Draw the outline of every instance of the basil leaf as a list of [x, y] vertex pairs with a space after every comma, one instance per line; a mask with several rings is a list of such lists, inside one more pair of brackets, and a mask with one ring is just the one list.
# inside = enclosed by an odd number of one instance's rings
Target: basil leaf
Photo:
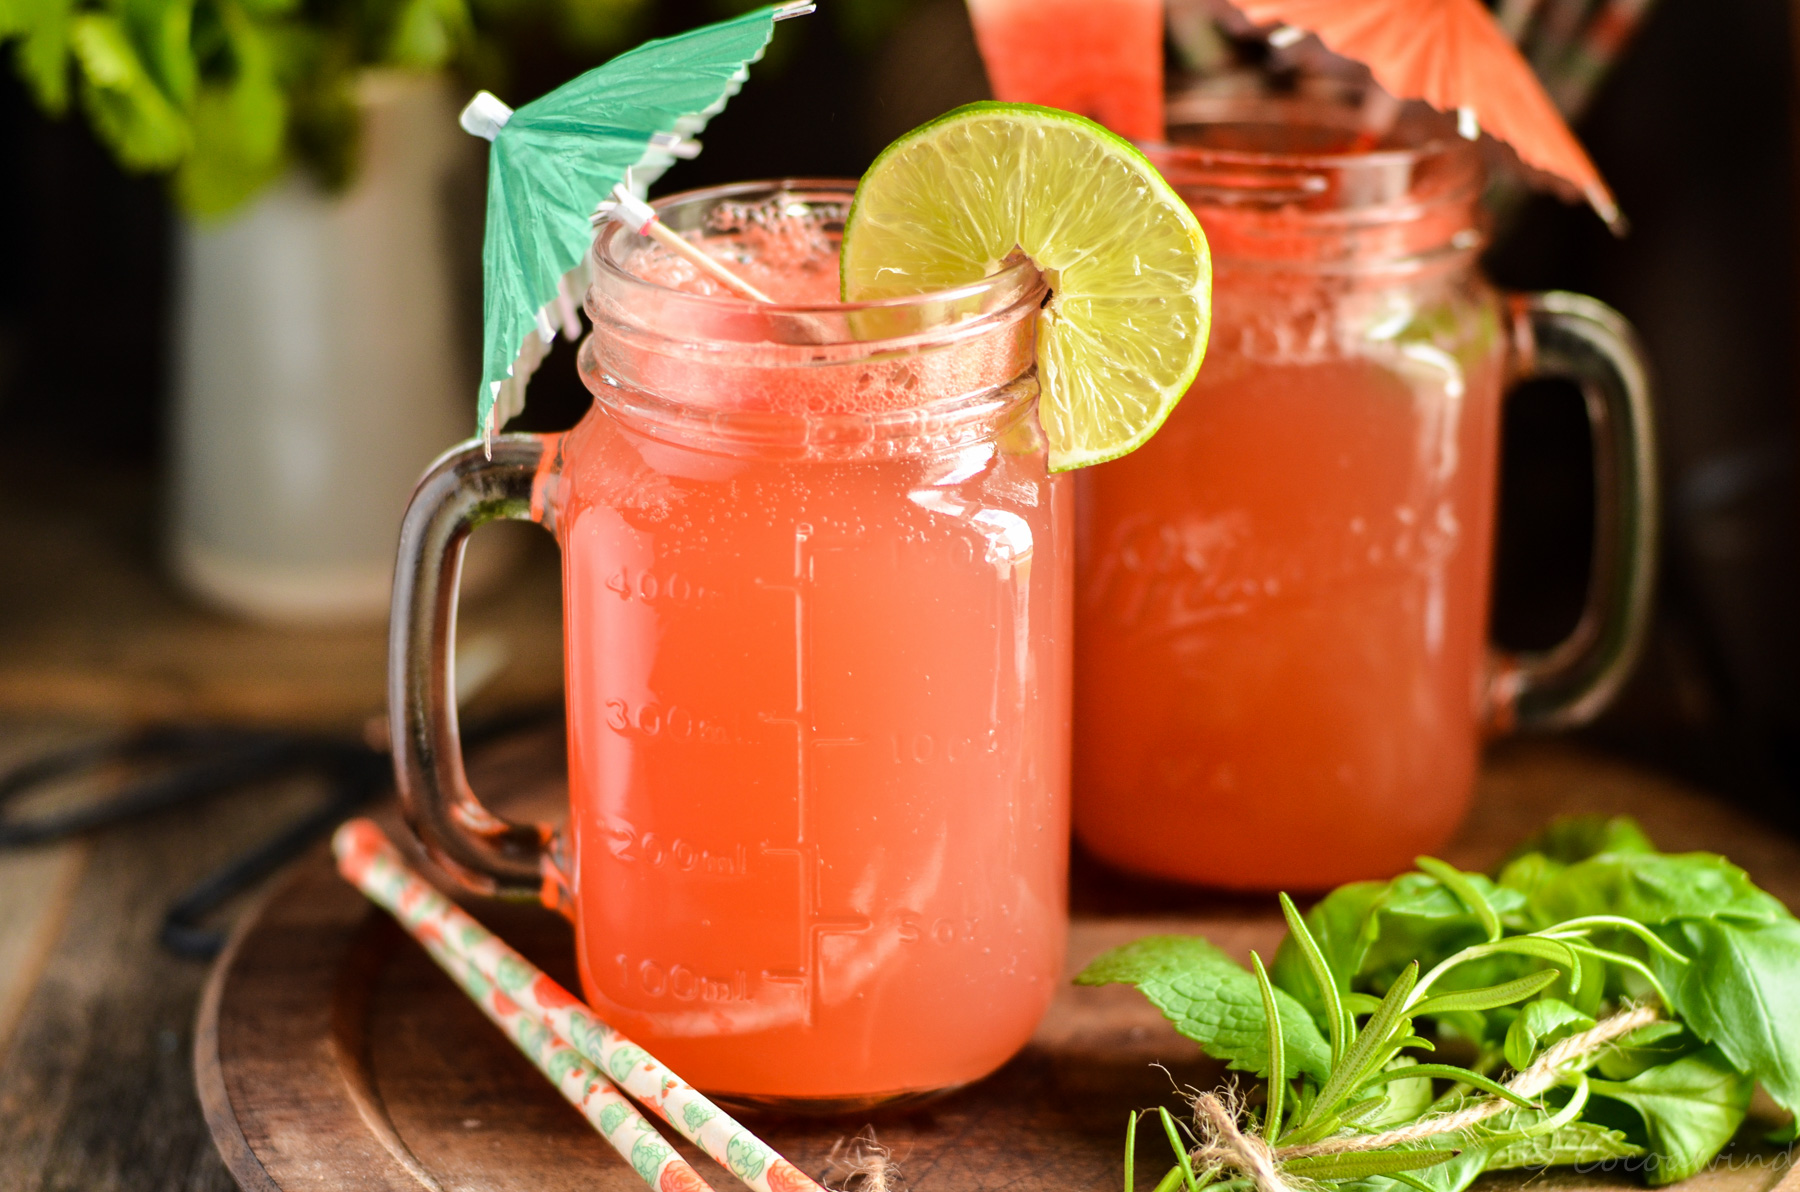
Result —
[[1649, 1069], [1628, 1081], [1589, 1080], [1593, 1095], [1624, 1102], [1642, 1117], [1653, 1157], [1647, 1177], [1652, 1185], [1670, 1184], [1698, 1173], [1730, 1140], [1745, 1118], [1756, 1082], [1736, 1069], [1718, 1047], [1709, 1047], [1666, 1065]]
[[1577, 1164], [1600, 1164], [1637, 1157], [1644, 1153], [1643, 1148], [1631, 1143], [1623, 1132], [1584, 1120], [1575, 1120], [1549, 1134], [1516, 1140], [1493, 1147], [1487, 1153], [1486, 1170], [1538, 1168]]
[[1670, 992], [1676, 1013], [1696, 1036], [1717, 1046], [1730, 1063], [1762, 1083], [1772, 1098], [1789, 1111], [1800, 1110], [1800, 922], [1787, 918], [1773, 923], [1755, 924], [1722, 921], [1681, 923], [1665, 930], [1665, 939], [1692, 959], [1683, 967], [1653, 955], [1653, 967]]
[[[1477, 918], [1457, 892], [1436, 877], [1423, 873], [1414, 872], [1401, 875], [1390, 883], [1388, 892], [1379, 909], [1385, 917], [1418, 920], [1422, 922]], [[1500, 888], [1482, 873], [1462, 874], [1471, 890], [1486, 900], [1495, 913], [1502, 916], [1523, 908], [1524, 898], [1516, 892]]]
[[1500, 871], [1496, 882], [1502, 887], [1515, 890], [1526, 896], [1528, 901], [1548, 882], [1567, 868], [1566, 864], [1552, 859], [1541, 853], [1531, 852], [1507, 862]]
[[1777, 899], [1755, 887], [1743, 870], [1716, 854], [1694, 853], [1675, 855], [1608, 853], [1569, 866], [1538, 888], [1533, 895], [1531, 909], [1534, 919], [1543, 925], [1598, 914], [1618, 915], [1652, 926], [1684, 919], [1730, 919], [1751, 922], [1772, 922], [1792, 918]]
[[1583, 815], [1560, 818], [1512, 850], [1503, 865], [1508, 865], [1530, 854], [1540, 854], [1548, 860], [1565, 865], [1574, 864], [1604, 853], [1657, 854], [1657, 848], [1634, 818], [1628, 816]]
[[1490, 941], [1499, 939], [1502, 934], [1502, 927], [1497, 913], [1479, 887], [1465, 875], [1445, 862], [1428, 856], [1421, 856], [1414, 860], [1419, 869], [1440, 882], [1455, 895], [1467, 910], [1476, 915], [1486, 931]]
[[1697, 1049], [1699, 1045], [1680, 1023], [1663, 1021], [1650, 1024], [1618, 1040], [1616, 1044], [1601, 1053], [1595, 1068], [1599, 1075], [1610, 1080], [1628, 1080], [1650, 1068], [1669, 1064], [1686, 1053]]
[[[1347, 987], [1356, 977], [1358, 988], [1385, 988], [1407, 964], [1416, 960], [1426, 969], [1463, 947], [1487, 941], [1489, 933], [1482, 916], [1471, 910], [1458, 893], [1431, 875], [1414, 872], [1385, 883], [1359, 882], [1336, 889], [1310, 910], [1304, 919], [1329, 968]], [[1315, 983], [1296, 942], [1287, 939], [1278, 951], [1272, 975], [1277, 985], [1291, 992], [1319, 1017], [1325, 1013]], [[1458, 987], [1500, 983], [1530, 970], [1528, 965], [1504, 956], [1458, 968], [1452, 984]], [[1482, 874], [1464, 874], [1465, 882], [1501, 920], [1518, 919], [1526, 905], [1523, 894], [1498, 887]]]
[[1592, 1028], [1597, 1020], [1556, 998], [1543, 998], [1526, 1004], [1508, 1030], [1504, 1045], [1504, 1054], [1507, 1061], [1515, 1070], [1524, 1071], [1544, 1048], [1563, 1038]]
[[[1363, 960], [1362, 971], [1381, 986], [1408, 963], [1417, 960], [1425, 971], [1462, 948], [1488, 941], [1488, 932], [1482, 916], [1469, 909], [1458, 894], [1439, 880], [1423, 873], [1409, 873], [1396, 878], [1374, 910], [1376, 934]], [[1532, 966], [1506, 956], [1500, 956], [1458, 967], [1448, 984], [1463, 987], [1497, 984], [1529, 971]], [[1516, 916], [1525, 906], [1524, 896], [1495, 886], [1484, 875], [1467, 874], [1467, 882], [1502, 920]]]
[[[1197, 936], [1162, 935], [1146, 937], [1106, 953], [1091, 962], [1076, 979], [1077, 984], [1094, 986], [1115, 983], [1133, 984], [1166, 1016], [1180, 1033], [1197, 1042], [1208, 1055], [1265, 1078], [1269, 1075], [1268, 1030], [1261, 987], [1254, 976], [1212, 943]], [[1285, 1079], [1303, 1073], [1323, 1082], [1331, 1071], [1331, 1049], [1313, 1019], [1292, 995], [1277, 987], [1274, 991], [1286, 1054]]]
[[[1434, 1098], [1430, 1076], [1389, 1078], [1380, 1086], [1385, 1094], [1385, 1105], [1361, 1124], [1366, 1128], [1373, 1129], [1414, 1121], [1428, 1110]], [[1418, 1066], [1418, 1062], [1410, 1056], [1401, 1056], [1390, 1062], [1384, 1076], [1395, 1071]]]

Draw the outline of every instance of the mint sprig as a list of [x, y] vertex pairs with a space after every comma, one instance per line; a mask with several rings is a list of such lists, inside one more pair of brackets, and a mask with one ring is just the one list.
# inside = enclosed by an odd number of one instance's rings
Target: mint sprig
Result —
[[[1272, 965], [1246, 970], [1203, 939], [1152, 936], [1101, 956], [1076, 979], [1080, 984], [1133, 983], [1209, 1055], [1264, 1078], [1260, 1109], [1209, 1093], [1196, 1098], [1193, 1137], [1184, 1142], [1159, 1110], [1179, 1159], [1158, 1190], [1282, 1192], [1289, 1180], [1356, 1185], [1360, 1192], [1459, 1192], [1485, 1170], [1642, 1156], [1649, 1183], [1670, 1183], [1703, 1169], [1741, 1126], [1756, 1084], [1789, 1111], [1800, 1109], [1800, 921], [1725, 859], [1708, 853], [1659, 854], [1635, 822], [1623, 818], [1563, 820], [1514, 853], [1496, 878], [1460, 871], [1434, 858], [1389, 883], [1355, 883], [1332, 892], [1304, 915], [1283, 895], [1289, 932]], [[1431, 1054], [1441, 1044], [1462, 1063]]]

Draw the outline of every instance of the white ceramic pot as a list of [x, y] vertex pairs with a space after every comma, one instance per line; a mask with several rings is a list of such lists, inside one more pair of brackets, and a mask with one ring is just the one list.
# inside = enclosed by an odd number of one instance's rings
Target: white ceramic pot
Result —
[[365, 116], [359, 173], [347, 193], [329, 196], [298, 171], [222, 224], [188, 223], [181, 235], [170, 549], [173, 572], [191, 592], [225, 610], [280, 623], [377, 620], [386, 615], [399, 523], [414, 481], [436, 454], [474, 432], [477, 365], [468, 293], [480, 244], [454, 206], [479, 201], [480, 144], [459, 130], [450, 85], [439, 76], [380, 71], [364, 77], [360, 91]]

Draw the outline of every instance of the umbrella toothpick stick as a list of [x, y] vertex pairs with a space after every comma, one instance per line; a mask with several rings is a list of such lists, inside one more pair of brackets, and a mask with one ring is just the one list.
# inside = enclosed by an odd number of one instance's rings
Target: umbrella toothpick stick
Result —
[[655, 210], [621, 184], [612, 191], [613, 205], [606, 216], [623, 223], [634, 232], [649, 238], [691, 263], [738, 296], [760, 303], [773, 304], [773, 299], [732, 272], [715, 258], [662, 223]]
[[[690, 157], [700, 149], [694, 138], [737, 91], [770, 42], [775, 23], [813, 11], [813, 0], [788, 0], [632, 48], [515, 110], [486, 92], [477, 96], [461, 116], [462, 127], [490, 142], [484, 273], [482, 376], [478, 393], [477, 425], [488, 442], [523, 405], [525, 387], [534, 368], [543, 360], [550, 332], [567, 310], [555, 282], [582, 267], [591, 242], [594, 208], [633, 169], [639, 186], [648, 186], [676, 159]], [[729, 292], [750, 297], [739, 283]], [[677, 243], [664, 241], [671, 252], [682, 252]]]

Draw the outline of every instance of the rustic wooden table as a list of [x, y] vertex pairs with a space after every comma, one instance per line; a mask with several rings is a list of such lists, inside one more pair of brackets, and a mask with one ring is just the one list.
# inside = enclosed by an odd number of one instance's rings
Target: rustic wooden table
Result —
[[[302, 781], [149, 819], [81, 842], [0, 855], [0, 1188], [22, 1192], [56, 1189], [229, 1190], [234, 1184], [213, 1149], [196, 1097], [191, 1062], [194, 1016], [207, 967], [161, 953], [155, 940], [161, 911], [174, 894], [316, 796]], [[1538, 742], [1509, 745], [1493, 753], [1482, 779], [1482, 797], [1469, 833], [1449, 854], [1463, 864], [1492, 864], [1493, 842], [1521, 835], [1557, 808], [1643, 813], [1665, 846], [1724, 849], [1792, 903], [1800, 898], [1800, 872], [1789, 864], [1795, 845], [1712, 799], [1663, 778], [1565, 744]], [[1090, 872], [1080, 882], [1076, 911], [1087, 923], [1114, 916], [1186, 916], [1205, 903], [1203, 896], [1163, 887], [1094, 881]], [[15, 726], [0, 736], [0, 763], [71, 733], [68, 725]]]
[[[296, 778], [147, 818], [85, 840], [0, 852], [0, 1191], [232, 1189], [207, 1133], [193, 1089], [191, 1030], [207, 966], [168, 955], [157, 944], [161, 916], [177, 894], [321, 799], [318, 781]], [[0, 521], [0, 601], [0, 770], [53, 748], [144, 723], [167, 721], [249, 722], [357, 734], [384, 708], [385, 627], [276, 631], [208, 613], [170, 589], [154, 556], [158, 507], [152, 477], [123, 470], [78, 469], [59, 458], [9, 464], [0, 481], [8, 516]], [[491, 676], [477, 703], [488, 709], [534, 703], [561, 690], [560, 594], [555, 548], [545, 539], [494, 597], [469, 603], [459, 639]]]

